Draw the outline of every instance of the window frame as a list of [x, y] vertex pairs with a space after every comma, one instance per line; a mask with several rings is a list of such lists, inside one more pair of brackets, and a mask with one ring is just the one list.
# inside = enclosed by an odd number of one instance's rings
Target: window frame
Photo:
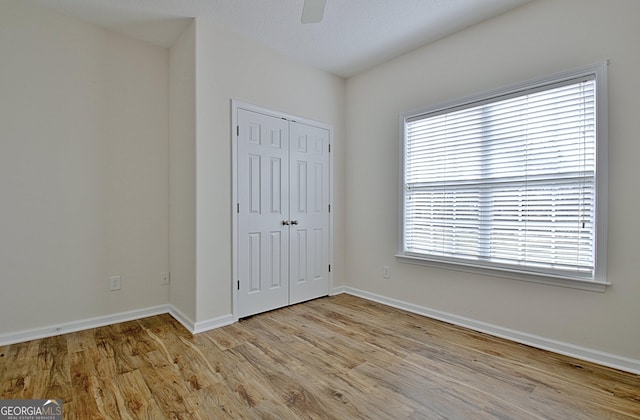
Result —
[[[607, 216], [608, 198], [607, 190], [608, 158], [608, 113], [607, 70], [608, 60], [598, 63], [574, 69], [551, 74], [519, 83], [403, 113], [399, 117], [400, 168], [399, 179], [399, 221], [398, 250], [396, 257], [398, 262], [423, 265], [444, 269], [546, 284], [603, 292], [610, 283], [606, 279], [607, 251]], [[454, 261], [425, 254], [420, 255], [404, 252], [405, 242], [404, 219], [405, 213], [405, 123], [418, 116], [428, 114], [443, 113], [484, 102], [498, 101], [506, 95], [515, 95], [527, 91], [588, 76], [595, 77], [596, 159], [595, 183], [594, 276], [592, 280], [539, 272], [527, 268], [507, 267], [489, 267], [472, 262]]]

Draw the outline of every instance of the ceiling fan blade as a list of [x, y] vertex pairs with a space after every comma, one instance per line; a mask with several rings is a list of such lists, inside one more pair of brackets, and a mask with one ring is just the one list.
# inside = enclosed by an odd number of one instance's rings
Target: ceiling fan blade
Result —
[[302, 15], [301, 20], [302, 23], [317, 23], [322, 20], [326, 4], [326, 0], [305, 0], [304, 3]]

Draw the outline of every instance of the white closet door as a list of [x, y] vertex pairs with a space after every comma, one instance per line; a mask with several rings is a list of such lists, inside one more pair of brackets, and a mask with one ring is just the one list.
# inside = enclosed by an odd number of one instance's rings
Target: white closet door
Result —
[[289, 303], [289, 147], [288, 121], [238, 108], [237, 120], [238, 128], [237, 182], [238, 188], [238, 234], [237, 242], [239, 287], [238, 292], [238, 318], [288, 305]]
[[234, 233], [235, 255], [234, 285], [237, 289], [237, 317], [240, 318], [329, 294], [330, 212], [329, 208], [330, 188], [330, 163], [329, 155], [330, 129], [273, 115], [269, 112], [261, 112], [238, 107], [236, 116], [237, 128], [237, 146], [234, 181], [237, 203], [236, 229]]
[[290, 217], [291, 221], [290, 232], [290, 304], [292, 304], [327, 295], [329, 291], [329, 190], [329, 130], [292, 121], [289, 126], [290, 146]]

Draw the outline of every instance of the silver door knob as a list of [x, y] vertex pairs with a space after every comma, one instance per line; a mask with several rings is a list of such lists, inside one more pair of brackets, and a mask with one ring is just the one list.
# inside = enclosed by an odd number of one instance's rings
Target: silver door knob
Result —
[[283, 225], [287, 226], [291, 223], [287, 220], [284, 220], [280, 223]]
[[292, 221], [291, 219], [291, 224], [294, 225], [298, 225], [298, 221], [294, 219]]

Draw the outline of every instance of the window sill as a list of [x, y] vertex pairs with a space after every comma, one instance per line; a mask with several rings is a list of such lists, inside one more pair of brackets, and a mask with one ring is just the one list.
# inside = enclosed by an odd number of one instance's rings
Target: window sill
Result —
[[528, 273], [519, 271], [495, 268], [491, 268], [447, 262], [445, 262], [412, 256], [402, 255], [396, 255], [396, 259], [402, 263], [426, 266], [435, 268], [469, 273], [487, 276], [504, 278], [509, 279], [576, 289], [598, 292], [604, 292], [611, 283], [549, 276]]

